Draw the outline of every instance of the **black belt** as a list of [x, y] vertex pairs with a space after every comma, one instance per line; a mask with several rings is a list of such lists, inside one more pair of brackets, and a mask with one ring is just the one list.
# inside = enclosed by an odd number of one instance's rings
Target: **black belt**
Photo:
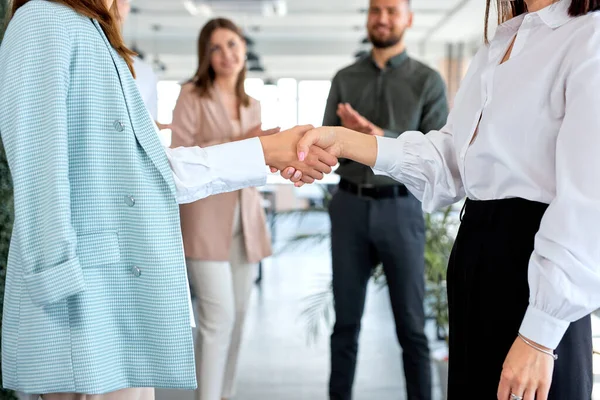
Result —
[[405, 185], [400, 185], [375, 186], [371, 185], [362, 185], [356, 184], [342, 178], [339, 183], [339, 188], [344, 191], [351, 193], [360, 197], [366, 197], [374, 199], [401, 197], [408, 196], [408, 191]]

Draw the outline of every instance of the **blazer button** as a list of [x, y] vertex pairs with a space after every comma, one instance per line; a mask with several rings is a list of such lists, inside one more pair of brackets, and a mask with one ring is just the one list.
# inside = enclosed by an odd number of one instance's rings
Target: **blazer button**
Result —
[[135, 266], [131, 269], [133, 275], [136, 277], [140, 277], [141, 275], [141, 269], [139, 267]]
[[124, 201], [128, 206], [133, 207], [135, 204], [135, 200], [133, 196], [129, 196], [129, 195], [124, 197]]
[[124, 125], [121, 121], [117, 120], [114, 123], [114, 127], [116, 131], [121, 132], [125, 131], [124, 130]]

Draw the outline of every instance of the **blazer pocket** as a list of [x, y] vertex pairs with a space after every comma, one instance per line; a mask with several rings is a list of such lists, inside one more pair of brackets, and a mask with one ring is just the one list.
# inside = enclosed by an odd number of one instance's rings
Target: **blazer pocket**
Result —
[[82, 268], [91, 268], [106, 265], [117, 264], [120, 260], [120, 249], [118, 235], [116, 231], [110, 232], [100, 232], [87, 234], [78, 236], [77, 255]]

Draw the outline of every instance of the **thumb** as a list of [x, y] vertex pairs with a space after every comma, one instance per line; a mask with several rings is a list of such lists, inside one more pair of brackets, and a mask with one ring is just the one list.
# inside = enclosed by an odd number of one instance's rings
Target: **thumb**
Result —
[[297, 156], [300, 161], [304, 161], [309, 152], [310, 147], [318, 142], [320, 137], [318, 130], [314, 129], [310, 129], [298, 142], [297, 147]]

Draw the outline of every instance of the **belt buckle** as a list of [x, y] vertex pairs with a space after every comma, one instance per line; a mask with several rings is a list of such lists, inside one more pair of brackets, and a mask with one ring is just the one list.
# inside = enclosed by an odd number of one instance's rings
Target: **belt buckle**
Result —
[[367, 196], [363, 196], [363, 189], [370, 189], [374, 188], [374, 185], [372, 184], [359, 184], [358, 187], [358, 196], [361, 197], [365, 197]]

